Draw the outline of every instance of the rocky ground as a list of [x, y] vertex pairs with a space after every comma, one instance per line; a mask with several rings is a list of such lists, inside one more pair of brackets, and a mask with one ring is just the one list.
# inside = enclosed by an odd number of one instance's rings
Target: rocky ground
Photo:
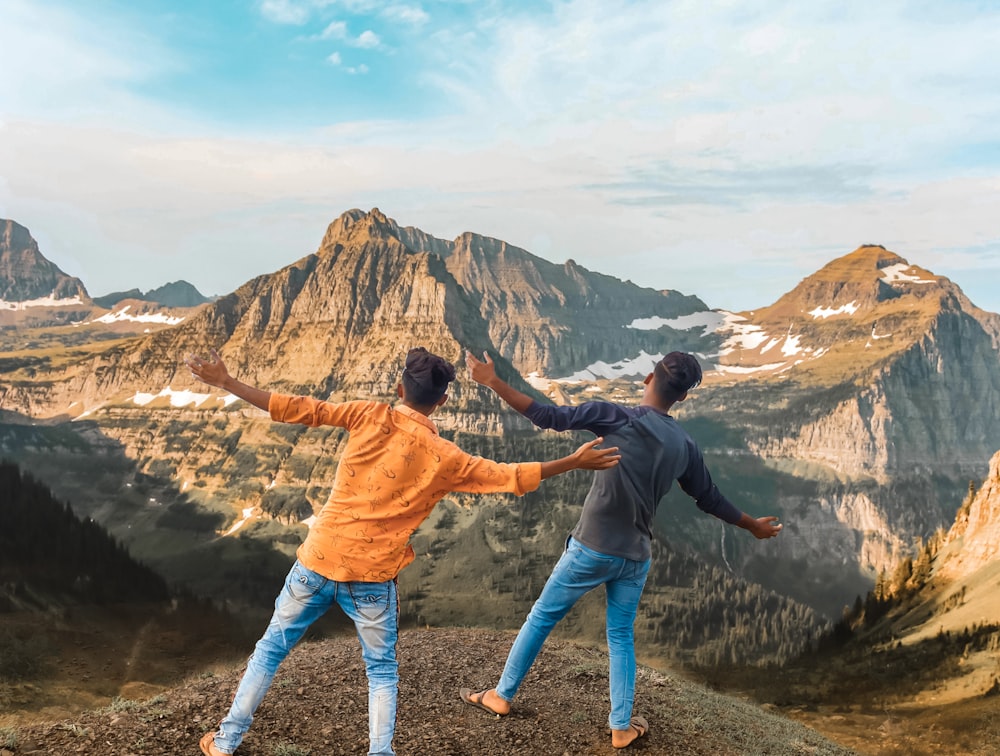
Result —
[[[563, 641], [549, 640], [526, 680], [511, 714], [501, 720], [460, 702], [459, 687], [485, 688], [495, 684], [512, 640], [512, 634], [471, 629], [425, 630], [404, 630], [399, 645], [401, 684], [395, 745], [398, 756], [516, 756], [633, 753], [679, 756], [848, 756], [857, 752], [837, 745], [792, 720], [645, 667], [639, 667], [635, 711], [649, 719], [650, 733], [626, 750], [613, 750], [607, 730], [607, 657], [603, 651]], [[299, 644], [282, 667], [238, 756], [335, 756], [367, 752], [367, 689], [358, 644], [352, 636], [346, 636]], [[202, 673], [145, 701], [116, 699], [111, 706], [74, 715], [71, 719], [0, 728], [0, 753], [7, 756], [88, 754], [102, 756], [198, 754], [198, 738], [216, 725], [228, 705], [242, 669], [230, 668], [217, 673]]]

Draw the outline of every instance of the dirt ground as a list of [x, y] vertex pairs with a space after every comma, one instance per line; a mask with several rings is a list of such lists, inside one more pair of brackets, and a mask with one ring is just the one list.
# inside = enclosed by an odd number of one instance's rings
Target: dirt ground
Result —
[[[485, 688], [495, 684], [514, 636], [509, 633], [460, 629], [402, 631], [399, 646], [401, 684], [395, 746], [398, 756], [513, 756], [642, 753], [651, 756], [748, 756], [755, 753], [776, 756], [849, 756], [852, 752], [791, 720], [640, 665], [635, 712], [648, 718], [651, 731], [627, 750], [614, 750], [607, 732], [607, 657], [604, 651], [550, 638], [529, 674], [509, 716], [498, 719], [463, 703], [458, 696], [459, 687]], [[240, 750], [238, 756], [335, 756], [367, 752], [367, 688], [357, 639], [345, 636], [300, 644], [284, 663]], [[7, 728], [7, 753], [21, 756], [87, 754], [105, 756], [136, 756], [198, 753], [197, 739], [214, 727], [227, 708], [242, 670], [238, 666], [212, 673], [202, 672], [143, 701], [119, 698], [109, 706], [57, 721], [38, 721]]]

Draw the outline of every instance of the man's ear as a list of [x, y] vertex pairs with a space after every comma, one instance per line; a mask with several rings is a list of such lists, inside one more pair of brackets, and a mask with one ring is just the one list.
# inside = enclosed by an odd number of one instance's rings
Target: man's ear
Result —
[[687, 397], [689, 392], [685, 391], [680, 397], [675, 400], [675, 404], [684, 401]]
[[397, 385], [396, 391], [397, 395], [400, 399], [404, 398], [403, 384], [399, 383]]
[[645, 385], [649, 385], [653, 379], [653, 373], [649, 373], [643, 381], [644, 386]]
[[436, 403], [434, 406], [436, 408], [441, 406], [445, 403], [448, 398], [448, 394], [446, 392]]

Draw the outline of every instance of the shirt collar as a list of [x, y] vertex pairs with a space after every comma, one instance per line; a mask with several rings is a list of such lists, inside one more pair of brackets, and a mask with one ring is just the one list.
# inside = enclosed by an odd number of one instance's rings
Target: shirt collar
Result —
[[438, 435], [438, 431], [435, 424], [431, 421], [429, 417], [403, 404], [400, 404], [393, 407], [394, 411], [401, 413], [418, 423], [424, 425], [436, 435]]

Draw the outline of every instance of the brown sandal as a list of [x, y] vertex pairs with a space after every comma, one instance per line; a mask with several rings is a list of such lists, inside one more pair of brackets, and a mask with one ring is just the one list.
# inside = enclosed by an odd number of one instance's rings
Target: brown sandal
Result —
[[612, 744], [615, 749], [623, 749], [630, 746], [647, 734], [649, 727], [647, 720], [641, 716], [633, 716], [630, 721], [629, 728], [637, 733], [635, 737], [627, 743], [621, 746], [615, 746]]
[[[459, 690], [462, 701], [470, 705], [479, 708], [499, 718], [507, 715], [496, 711], [486, 705], [483, 701], [486, 691], [477, 694], [468, 688], [463, 688]], [[478, 700], [472, 696], [478, 695]]]

